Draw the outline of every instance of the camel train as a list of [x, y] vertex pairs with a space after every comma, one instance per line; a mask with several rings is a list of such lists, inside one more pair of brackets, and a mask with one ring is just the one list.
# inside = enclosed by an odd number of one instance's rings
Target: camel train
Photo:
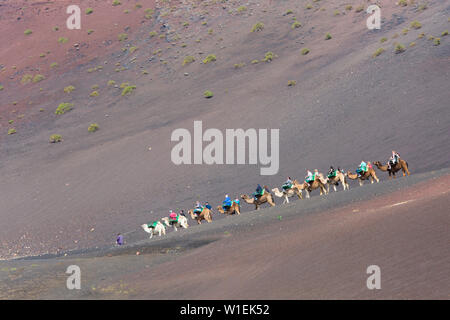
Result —
[[[274, 196], [279, 198], [283, 198], [283, 204], [289, 203], [289, 198], [296, 196], [300, 199], [303, 199], [303, 191], [306, 191], [306, 198], [310, 198], [310, 193], [314, 190], [319, 189], [321, 195], [327, 195], [330, 191], [330, 185], [337, 193], [337, 186], [342, 185], [343, 191], [349, 190], [349, 180], [358, 180], [360, 187], [366, 180], [370, 180], [372, 184], [379, 181], [374, 168], [371, 163], [363, 161], [355, 173], [348, 171], [346, 172], [339, 168], [336, 170], [331, 166], [327, 178], [316, 169], [313, 175], [309, 170], [305, 182], [300, 182], [297, 180], [288, 178], [288, 181], [283, 185], [281, 190], [278, 188], [272, 188], [273, 195], [267, 186], [261, 188], [259, 184], [257, 190], [253, 195], [243, 194], [239, 197], [247, 203], [255, 206], [255, 210], [259, 210], [262, 204], [267, 203], [272, 207], [275, 206]], [[170, 215], [152, 223], [141, 225], [145, 232], [150, 233], [150, 239], [155, 235], [166, 235], [166, 227], [173, 227], [175, 232], [180, 228], [186, 229], [189, 227], [188, 220], [183, 212], [177, 215], [171, 210]], [[408, 164], [405, 160], [401, 159], [397, 153], [393, 151], [393, 155], [384, 166], [380, 161], [374, 161], [373, 165], [383, 172], [388, 172], [390, 178], [396, 178], [395, 174], [401, 170], [404, 176], [410, 175]], [[208, 206], [201, 206], [200, 211], [198, 206], [194, 209], [190, 209], [188, 213], [192, 220], [200, 224], [204, 221], [211, 223], [213, 213], [211, 207], [207, 202]], [[240, 202], [238, 199], [234, 200], [227, 199], [229, 203], [217, 206], [218, 213], [229, 215], [240, 215], [241, 211]]]

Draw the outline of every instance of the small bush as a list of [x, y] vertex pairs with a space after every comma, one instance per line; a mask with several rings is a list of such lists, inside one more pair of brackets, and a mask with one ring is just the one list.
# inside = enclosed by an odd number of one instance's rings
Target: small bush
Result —
[[409, 32], [409, 29], [408, 28], [404, 28], [402, 31], [402, 34], [405, 35]]
[[387, 41], [388, 39], [385, 37], [384, 37], [380, 39], [380, 43], [383, 43]]
[[65, 86], [64, 91], [66, 93], [70, 93], [75, 90], [75, 87], [72, 85], [70, 85], [66, 87]]
[[8, 135], [11, 135], [16, 133], [16, 129], [14, 128], [10, 128], [8, 131]]
[[206, 90], [204, 93], [204, 97], [207, 98], [212, 98], [214, 95], [212, 91]]
[[133, 91], [134, 89], [135, 91], [136, 87], [135, 85], [130, 85], [132, 86], [126, 86], [123, 90], [121, 95], [123, 96], [128, 95], [130, 95]]
[[195, 61], [195, 58], [192, 56], [186, 56], [183, 61], [182, 65], [185, 66], [183, 65], [189, 64]]
[[39, 74], [38, 74], [34, 76], [32, 80], [33, 83], [37, 83], [45, 79], [45, 77], [43, 75]]
[[425, 33], [422, 33], [418, 35], [418, 39], [420, 39], [424, 37], [425, 37]]
[[325, 36], [325, 40], [333, 39], [332, 38], [332, 37], [330, 33], [327, 33]]
[[411, 21], [411, 28], [418, 29], [420, 29], [422, 27], [421, 23], [416, 20], [415, 19], [412, 23]]
[[93, 91], [90, 95], [90, 97], [95, 97], [99, 96], [99, 95], [98, 91]]
[[339, 10], [335, 10], [333, 14], [335, 16], [336, 16], [340, 15], [340, 11]]
[[450, 31], [446, 30], [442, 32], [441, 35], [442, 36], [446, 36], [450, 33], [448, 32]]
[[58, 43], [63, 44], [68, 42], [68, 38], [64, 37], [60, 37], [58, 40]]
[[407, 0], [399, 0], [397, 4], [400, 6], [407, 6]]
[[118, 35], [119, 42], [120, 41], [124, 41], [128, 39], [128, 35], [126, 33], [122, 33]]
[[440, 40], [442, 39], [438, 38], [435, 38], [433, 42], [435, 46], [441, 45], [440, 44]]
[[116, 6], [121, 5], [121, 2], [119, 0], [115, 0], [112, 2], [112, 6]]
[[269, 51], [269, 52], [266, 53], [264, 59], [261, 60], [264, 62], [271, 62], [275, 57], [274, 53]]
[[99, 129], [99, 125], [97, 123], [93, 123], [88, 127], [88, 131], [90, 132], [94, 132], [98, 130]]
[[237, 12], [240, 13], [247, 11], [247, 7], [242, 5], [243, 6], [241, 6], [237, 8]]
[[417, 44], [414, 42], [412, 42], [408, 45], [411, 47], [415, 46]]
[[296, 21], [291, 25], [291, 29], [301, 28], [300, 27], [302, 26], [300, 22]]
[[0, 86], [0, 90], [1, 92], [4, 88], [1, 84]]
[[308, 4], [304, 7], [307, 9], [308, 9], [308, 10], [313, 8], [314, 7], [310, 4]]
[[92, 13], [93, 13], [93, 9], [91, 8], [87, 8], [85, 11], [86, 14], [88, 15]]
[[113, 80], [109, 80], [107, 83], [108, 86], [113, 86], [117, 83]]
[[259, 62], [259, 60], [255, 59], [251, 61], [251, 64], [258, 64]]
[[150, 33], [149, 31], [149, 36], [152, 37], [156, 36], [157, 34], [157, 32], [155, 31], [151, 31]]
[[53, 29], [53, 31], [58, 31], [59, 29], [59, 27], [58, 26], [54, 26]]
[[33, 78], [34, 77], [30, 74], [26, 74], [22, 77], [21, 82], [22, 84], [26, 84], [30, 82], [31, 82], [31, 81]]
[[132, 53], [133, 53], [138, 50], [138, 47], [132, 46], [132, 48], [131, 46], [129, 50], [131, 54]]
[[29, 35], [32, 34], [32, 30], [30, 29], [26, 29], [24, 32], [25, 35]]
[[58, 134], [55, 134], [51, 135], [49, 141], [51, 142], [49, 143], [54, 143], [61, 142], [62, 140], [62, 136]]
[[293, 14], [293, 10], [290, 9], [286, 11], [285, 15]]
[[56, 116], [57, 115], [61, 115], [71, 110], [72, 110], [73, 104], [69, 103], [61, 103], [57, 108], [55, 111]]
[[303, 55], [307, 55], [310, 51], [308, 48], [304, 48], [301, 50], [301, 54]]
[[383, 53], [385, 50], [384, 48], [380, 48], [378, 49], [374, 52], [373, 57], [376, 57]]
[[87, 32], [88, 35], [92, 34], [94, 31], [93, 29], [89, 29]]
[[363, 11], [364, 9], [364, 7], [363, 6], [359, 6], [355, 9], [356, 10], [354, 11], [358, 13]]
[[237, 63], [239, 64], [234, 64], [234, 67], [235, 69], [239, 69], [245, 66], [245, 63]]
[[203, 61], [204, 64], [208, 64], [207, 63], [216, 61], [216, 56], [212, 54], [208, 55]]
[[50, 64], [51, 69], [52, 68], [55, 68], [59, 66], [57, 62], [54, 62]]
[[346, 5], [345, 8], [347, 11], [351, 11], [353, 7], [351, 6], [353, 5]]
[[294, 80], [289, 80], [288, 82], [288, 86], [295, 86], [296, 85], [296, 81]]
[[264, 28], [264, 24], [260, 22], [257, 23], [252, 27], [251, 32], [255, 32], [262, 31]]
[[395, 52], [396, 54], [401, 53], [405, 51], [406, 51], [406, 49], [404, 45], [398, 43], [395, 47]]

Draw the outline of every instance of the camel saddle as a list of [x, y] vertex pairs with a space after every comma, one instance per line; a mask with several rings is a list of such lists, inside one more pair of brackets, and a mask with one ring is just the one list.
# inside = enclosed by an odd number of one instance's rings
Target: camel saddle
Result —
[[148, 229], [149, 228], [153, 228], [152, 229], [156, 228], [156, 227], [158, 223], [158, 221], [155, 221], [151, 224], [147, 224]]

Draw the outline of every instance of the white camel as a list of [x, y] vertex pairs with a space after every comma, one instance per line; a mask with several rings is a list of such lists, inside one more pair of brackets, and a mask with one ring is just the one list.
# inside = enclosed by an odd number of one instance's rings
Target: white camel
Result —
[[189, 227], [188, 223], [187, 218], [179, 214], [177, 222], [169, 221], [169, 217], [165, 217], [161, 219], [164, 223], [166, 226], [171, 227], [171, 225], [174, 229], [174, 231], [177, 231], [177, 228], [183, 228], [187, 229]]
[[297, 195], [299, 199], [302, 199], [302, 191], [294, 187], [281, 191], [277, 188], [273, 188], [272, 191], [273, 191], [275, 196], [280, 197], [284, 197], [284, 199], [283, 204], [288, 203], [289, 203], [289, 199], [288, 198], [293, 196], [296, 195]]
[[155, 227], [152, 227], [152, 224], [142, 224], [141, 226], [144, 230], [146, 232], [150, 234], [150, 239], [152, 238], [154, 234], [156, 235], [157, 233], [160, 237], [163, 233], [164, 236], [166, 233], [166, 229], [164, 225], [159, 221], [158, 220]]

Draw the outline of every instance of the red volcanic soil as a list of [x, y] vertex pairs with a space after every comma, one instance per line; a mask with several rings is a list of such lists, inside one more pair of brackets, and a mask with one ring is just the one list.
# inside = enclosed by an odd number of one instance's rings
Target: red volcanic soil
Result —
[[[450, 258], [448, 251], [450, 218], [448, 209], [450, 205], [450, 175], [368, 201], [312, 215], [291, 218], [243, 233], [238, 233], [187, 254], [173, 261], [159, 265], [136, 275], [123, 278], [127, 286], [137, 291], [135, 297], [157, 299], [448, 299], [450, 283]], [[366, 286], [367, 275], [366, 270], [369, 265], [378, 265], [381, 270], [381, 290], [368, 290]]]

